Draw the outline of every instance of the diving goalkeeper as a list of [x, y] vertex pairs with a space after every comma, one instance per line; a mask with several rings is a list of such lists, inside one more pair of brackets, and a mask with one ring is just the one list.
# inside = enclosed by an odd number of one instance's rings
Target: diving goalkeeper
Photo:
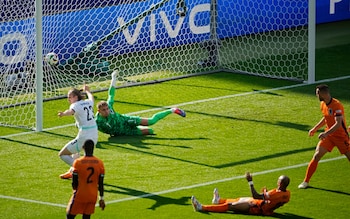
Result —
[[113, 108], [115, 92], [116, 92], [117, 71], [112, 72], [112, 78], [110, 86], [108, 92], [108, 97], [107, 101], [102, 101], [98, 102], [97, 107], [98, 111], [95, 117], [98, 128], [98, 130], [104, 133], [109, 134], [112, 136], [135, 135], [150, 135], [154, 134], [153, 128], [147, 127], [155, 124], [160, 120], [173, 113], [177, 114], [185, 118], [186, 112], [178, 108], [173, 108], [162, 111], [155, 114], [150, 118], [144, 118], [137, 116], [132, 116], [115, 112]]

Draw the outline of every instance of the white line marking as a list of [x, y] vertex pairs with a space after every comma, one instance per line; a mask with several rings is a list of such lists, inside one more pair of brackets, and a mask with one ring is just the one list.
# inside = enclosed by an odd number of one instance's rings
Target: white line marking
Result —
[[[122, 202], [144, 198], [165, 194], [178, 191], [201, 187], [205, 186], [224, 182], [229, 181], [231, 181], [244, 178], [246, 176], [240, 175], [242, 176], [236, 176], [212, 181], [199, 184], [196, 184], [188, 186], [176, 188], [171, 189], [153, 193], [149, 193], [142, 195], [138, 196], [134, 196], [126, 198], [114, 200], [106, 202], [106, 204], [110, 204]], [[0, 198], [4, 199], [8, 199], [18, 201], [33, 203], [58, 207], [66, 208], [66, 204], [59, 204], [47, 202], [38, 201], [29, 199], [20, 198], [8, 196], [0, 195]], [[262, 175], [275, 172], [291, 169], [293, 169], [306, 166], [309, 164], [307, 163], [302, 163], [295, 165], [291, 166], [287, 166], [253, 173], [255, 176], [258, 175]], [[339, 156], [337, 157], [321, 160], [320, 163], [324, 163], [333, 161], [343, 159], [346, 157], [344, 156]]]
[[[249, 92], [230, 95], [220, 97], [204, 99], [202, 100], [188, 102], [165, 107], [154, 108], [146, 110], [130, 113], [128, 114], [132, 115], [149, 112], [160, 110], [165, 108], [169, 108], [177, 106], [183, 106], [212, 101], [248, 95], [261, 93], [274, 91], [278, 90], [289, 89], [298, 87], [312, 85], [310, 84], [297, 84], [295, 85], [285, 86], [281, 87], [263, 90]], [[115, 203], [142, 198], [149, 197], [156, 195], [164, 194], [172, 192], [194, 188], [233, 180], [238, 179], [244, 178], [244, 176], [234, 176], [236, 177], [227, 178], [199, 184], [167, 190], [159, 192], [146, 194], [139, 196], [137, 196], [105, 202], [109, 204]], [[8, 196], [0, 195], [0, 198], [5, 199], [9, 199], [19, 201], [35, 203], [60, 207], [66, 207], [66, 205], [47, 202], [43, 202], [34, 200], [19, 198]], [[296, 168], [308, 165], [308, 163], [303, 163], [295, 165], [279, 168], [254, 173], [254, 175], [260, 175], [278, 171]], [[350, 78], [350, 76], [345, 76], [336, 78], [321, 80], [312, 84], [348, 79]], [[5, 136], [0, 136], [0, 138], [7, 138], [29, 134], [37, 133], [34, 131], [29, 132], [19, 133]], [[60, 126], [44, 129], [46, 131], [69, 127], [75, 124], [67, 124], [69, 125]], [[344, 158], [344, 155], [339, 157], [333, 158], [319, 161], [322, 162], [327, 162]]]
[[45, 205], [48, 205], [58, 207], [64, 207], [64, 209], [67, 205], [58, 204], [47, 202], [40, 201], [28, 199], [20, 198], [9, 196], [0, 195], [0, 198], [4, 199], [8, 199], [12, 200], [25, 202], [34, 203]]
[[[331, 82], [333, 81], [349, 79], [350, 75], [346, 76], [339, 77], [321, 80], [315, 82], [311, 84], [307, 84], [305, 83], [286, 86], [274, 88], [263, 90], [241, 93], [230, 95], [213, 98], [211, 98], [200, 100], [176, 104], [169, 106], [155, 108], [128, 113], [130, 115], [137, 115], [142, 113], [146, 113], [156, 111], [163, 110], [161, 109], [168, 108], [177, 107], [196, 104], [206, 102], [213, 101], [230, 98], [249, 95], [262, 93], [274, 91], [279, 90], [295, 88], [320, 83]], [[0, 136], [0, 140], [2, 138], [9, 138], [24, 135], [38, 133], [35, 131], [29, 131], [31, 132], [26, 132], [13, 134], [4, 136]], [[43, 130], [46, 131], [54, 130], [68, 127], [76, 125], [73, 122], [72, 124], [68, 124], [66, 125], [53, 127], [45, 129]]]
[[[106, 204], [109, 204], [121, 202], [138, 199], [141, 198], [149, 197], [173, 192], [177, 192], [177, 191], [190, 189], [205, 186], [224, 182], [229, 181], [245, 178], [245, 177], [246, 176], [242, 175], [240, 176], [236, 176], [228, 178], [217, 180], [212, 181], [204, 183], [192, 185], [190, 186], [181, 187], [163, 191], [152, 193], [121, 199], [106, 202]], [[259, 172], [253, 173], [255, 176], [258, 175], [262, 175], [274, 172], [276, 172], [284, 170], [293, 169], [305, 166], [306, 166], [310, 163], [301, 163], [303, 164], [298, 164], [296, 165], [283, 167]], [[341, 156], [337, 157], [323, 160], [320, 161], [320, 163], [331, 162], [329, 161], [339, 160], [345, 158], [345, 156]]]

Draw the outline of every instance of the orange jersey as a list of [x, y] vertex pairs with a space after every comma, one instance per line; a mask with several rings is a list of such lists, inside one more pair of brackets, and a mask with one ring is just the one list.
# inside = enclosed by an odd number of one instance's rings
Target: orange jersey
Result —
[[343, 116], [343, 119], [341, 127], [331, 134], [330, 135], [330, 136], [334, 136], [343, 137], [348, 135], [346, 126], [344, 108], [340, 101], [334, 98], [332, 98], [330, 103], [328, 105], [323, 101], [321, 101], [320, 107], [326, 123], [326, 130], [327, 130], [335, 124], [335, 118], [338, 116]]
[[286, 190], [287, 191], [276, 190], [278, 189], [274, 189], [265, 193], [264, 191], [264, 199], [265, 199], [264, 203], [261, 207], [264, 215], [271, 215], [275, 209], [276, 209], [288, 202], [289, 202], [290, 198], [290, 191]]
[[282, 206], [286, 203], [289, 202], [290, 196], [290, 191], [283, 191], [275, 189], [263, 193], [265, 194], [264, 195], [264, 200], [257, 199], [253, 199], [253, 197], [250, 201], [250, 205], [251, 205], [249, 213], [251, 214], [258, 215], [272, 215], [274, 210]]
[[101, 160], [96, 157], [92, 156], [85, 156], [79, 158], [75, 160], [73, 164], [74, 172], [78, 174], [78, 185], [77, 190], [75, 196], [75, 201], [80, 202], [92, 202], [96, 203], [98, 194], [98, 190], [99, 176], [105, 174], [104, 164]]

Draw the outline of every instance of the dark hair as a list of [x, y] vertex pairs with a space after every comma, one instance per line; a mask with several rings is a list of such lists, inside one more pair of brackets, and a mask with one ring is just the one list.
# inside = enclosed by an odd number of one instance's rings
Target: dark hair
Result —
[[78, 97], [78, 101], [82, 100], [83, 98], [83, 96], [80, 90], [76, 89], [77, 88], [73, 88], [68, 92], [72, 94], [73, 94], [73, 95]]
[[83, 147], [85, 151], [85, 155], [90, 156], [94, 155], [93, 154], [94, 148], [94, 142], [90, 139], [89, 139], [85, 141]]
[[317, 85], [316, 88], [317, 89], [321, 92], [323, 93], [327, 92], [328, 93], [329, 92], [329, 88], [328, 85], [324, 84], [319, 84], [321, 85]]

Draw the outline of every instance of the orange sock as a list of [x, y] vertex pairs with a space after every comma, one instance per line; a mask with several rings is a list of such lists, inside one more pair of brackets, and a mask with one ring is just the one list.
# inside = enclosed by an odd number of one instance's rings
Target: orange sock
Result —
[[213, 205], [202, 205], [202, 209], [203, 211], [212, 212], [221, 212], [219, 213], [227, 212], [228, 210], [228, 203], [223, 203], [225, 204]]
[[318, 161], [317, 161], [314, 159], [312, 159], [309, 164], [307, 169], [305, 177], [304, 182], [308, 182], [307, 183], [311, 180], [310, 179], [316, 170], [318, 165]]

